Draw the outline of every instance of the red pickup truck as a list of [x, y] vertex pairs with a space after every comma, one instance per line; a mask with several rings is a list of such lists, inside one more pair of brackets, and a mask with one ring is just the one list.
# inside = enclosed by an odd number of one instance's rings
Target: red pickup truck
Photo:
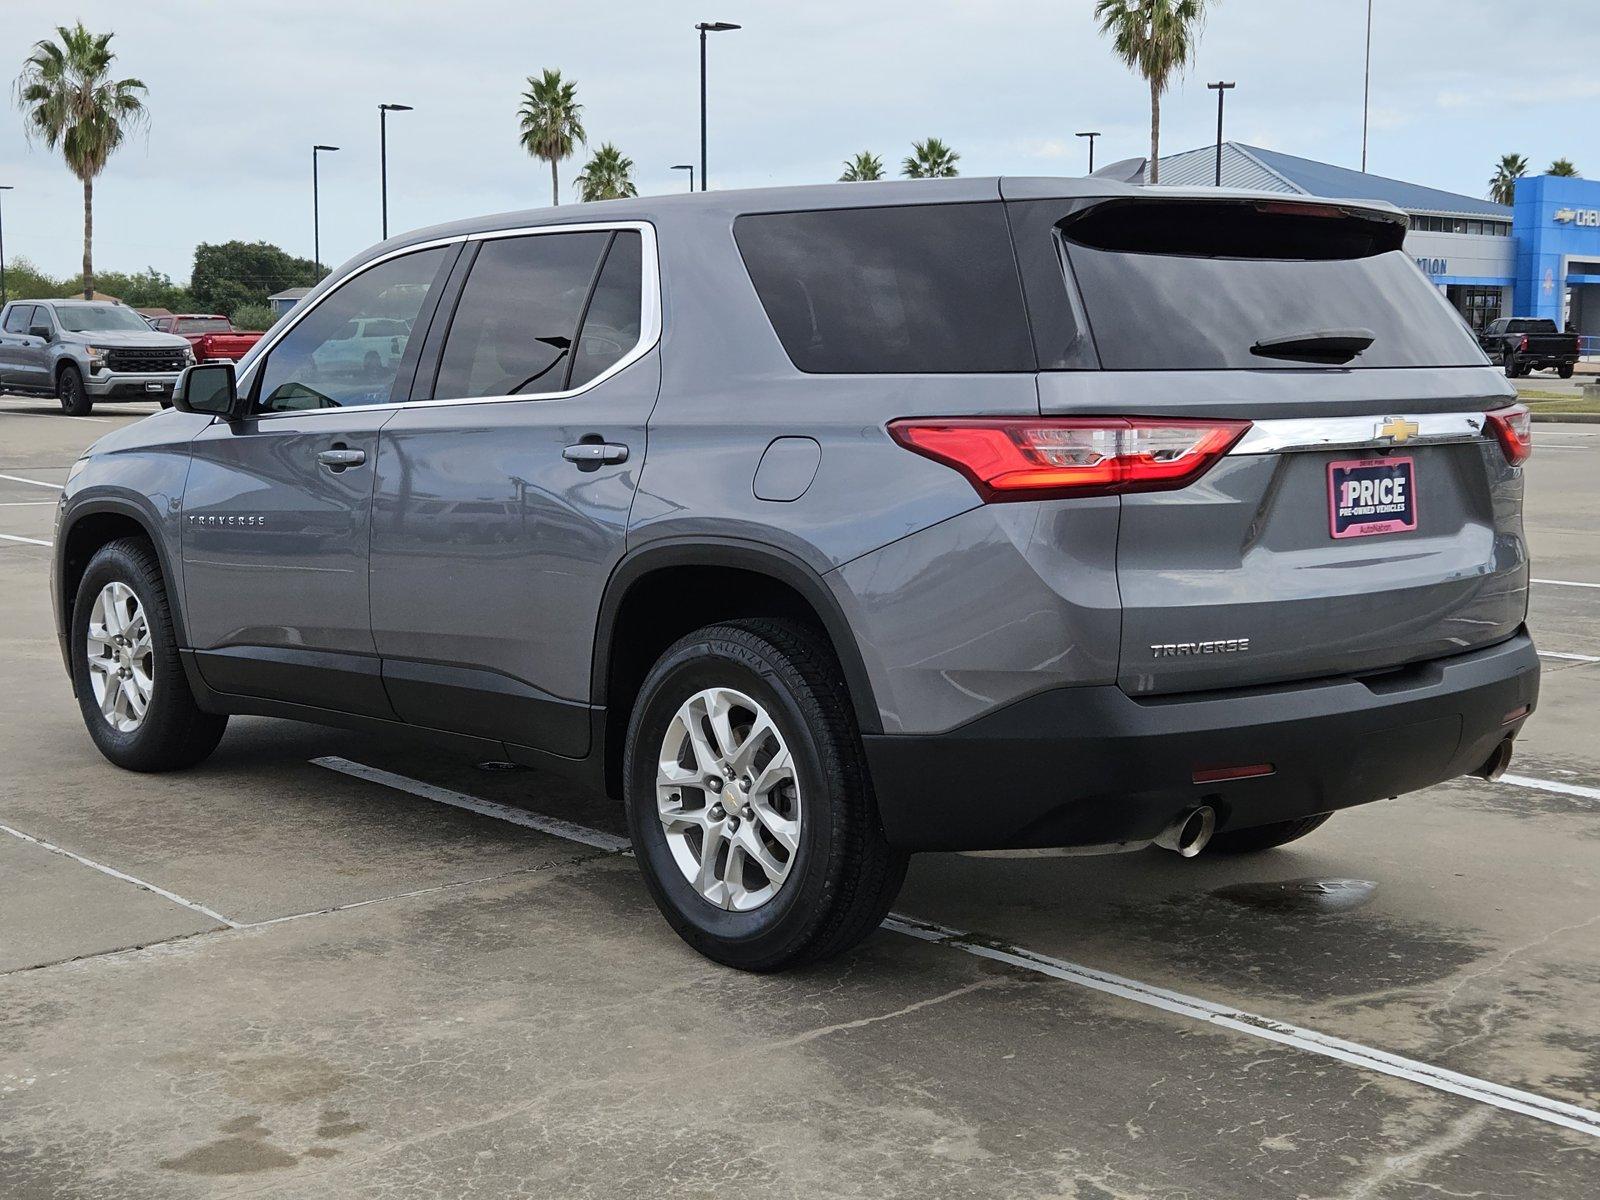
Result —
[[190, 314], [178, 315], [153, 318], [149, 322], [157, 331], [177, 334], [188, 339], [192, 346], [197, 361], [238, 361], [263, 335], [258, 332], [235, 331], [226, 315]]

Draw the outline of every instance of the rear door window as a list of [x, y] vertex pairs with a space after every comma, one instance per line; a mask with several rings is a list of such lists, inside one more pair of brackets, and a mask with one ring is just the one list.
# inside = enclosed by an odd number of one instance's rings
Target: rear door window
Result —
[[34, 310], [34, 305], [12, 305], [6, 315], [4, 327], [7, 332], [26, 334], [29, 330], [31, 320]]
[[487, 240], [482, 244], [460, 296], [445, 344], [434, 395], [441, 399], [554, 394], [566, 390], [580, 321], [612, 234], [604, 231], [569, 233], [552, 233]]
[[1036, 367], [1011, 240], [1001, 202], [744, 215], [734, 222], [735, 238], [762, 305], [791, 361], [802, 371], [817, 373], [964, 373], [1033, 371]]
[[1381, 216], [1327, 206], [1275, 202], [1133, 201], [1106, 202], [1060, 221], [1058, 235], [1077, 285], [1103, 368], [1115, 370], [1328, 368], [1328, 360], [1270, 352], [1271, 346], [1302, 345], [1333, 332], [1371, 335], [1370, 345], [1339, 365], [1347, 369], [1481, 365], [1486, 361], [1473, 335], [1402, 249], [1404, 225]]

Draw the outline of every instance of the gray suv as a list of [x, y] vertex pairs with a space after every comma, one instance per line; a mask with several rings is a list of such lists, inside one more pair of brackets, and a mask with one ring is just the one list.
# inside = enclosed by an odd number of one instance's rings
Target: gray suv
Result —
[[0, 312], [0, 391], [55, 396], [67, 415], [88, 415], [95, 399], [150, 399], [167, 406], [182, 370], [196, 361], [188, 342], [184, 337], [154, 331], [135, 310], [117, 302], [69, 300], [10, 301]]
[[212, 752], [230, 714], [263, 714], [419, 737], [575, 776], [623, 804], [640, 866], [663, 915], [692, 946], [722, 962], [762, 971], [836, 954], [876, 927], [916, 850], [1257, 851], [1303, 837], [1335, 812], [1467, 774], [1497, 774], [1538, 696], [1538, 660], [1524, 624], [1529, 572], [1521, 515], [1530, 418], [1464, 326], [1403, 251], [1404, 216], [1367, 203], [1135, 188], [1093, 178], [952, 180], [719, 193], [611, 202], [466, 221], [383, 242], [325, 279], [240, 363], [190, 367], [169, 411], [107, 435], [74, 466], [61, 504], [53, 585], [62, 648], [92, 740], [113, 763], [143, 771], [184, 768]]

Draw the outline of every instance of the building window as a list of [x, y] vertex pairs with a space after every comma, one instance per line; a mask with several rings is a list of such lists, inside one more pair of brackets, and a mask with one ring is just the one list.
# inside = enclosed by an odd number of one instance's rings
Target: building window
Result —
[[1495, 287], [1449, 285], [1446, 290], [1448, 299], [1475, 332], [1481, 331], [1484, 327], [1501, 315], [1501, 288]]

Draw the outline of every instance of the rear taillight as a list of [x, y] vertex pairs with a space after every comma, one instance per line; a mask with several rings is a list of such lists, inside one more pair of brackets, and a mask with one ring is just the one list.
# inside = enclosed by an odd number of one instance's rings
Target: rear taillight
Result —
[[1529, 347], [1529, 338], [1525, 335], [1520, 339], [1519, 346], [1519, 352], [1526, 352]]
[[1249, 429], [1249, 421], [1200, 421], [1141, 418], [911, 418], [891, 422], [887, 430], [903, 446], [962, 472], [986, 501], [1034, 500], [1054, 497], [1100, 495], [1182, 488], [1206, 473]]
[[1486, 413], [1490, 427], [1499, 441], [1509, 464], [1518, 465], [1526, 461], [1532, 451], [1532, 424], [1530, 410], [1524, 405], [1519, 404]]

